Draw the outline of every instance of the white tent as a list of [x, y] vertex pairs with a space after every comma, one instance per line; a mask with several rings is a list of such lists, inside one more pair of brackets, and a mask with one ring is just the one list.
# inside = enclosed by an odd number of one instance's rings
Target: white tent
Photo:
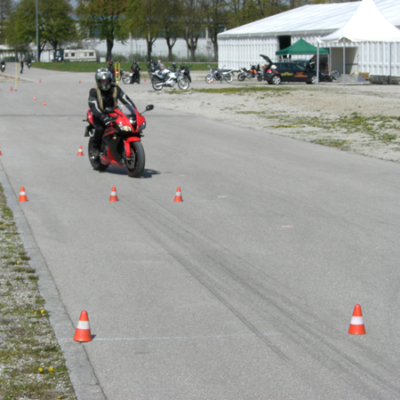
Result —
[[[345, 72], [345, 46], [346, 42], [400, 42], [400, 30], [394, 26], [384, 17], [375, 4], [373, 0], [362, 0], [358, 8], [348, 22], [342, 27], [329, 35], [321, 38], [322, 41], [329, 42], [343, 42], [343, 69]], [[344, 81], [344, 73], [343, 75], [343, 83]]]
[[[218, 52], [219, 66], [237, 69], [242, 67], [260, 63], [260, 54], [265, 54], [273, 58], [275, 52], [296, 42], [301, 38], [316, 46], [321, 37], [331, 34], [344, 26], [354, 14], [361, 3], [361, 0], [343, 3], [310, 4], [277, 14], [218, 34]], [[390, 42], [367, 42], [355, 42], [350, 45], [346, 42], [346, 56], [349, 64], [346, 64], [346, 69], [352, 70], [356, 68], [360, 71], [378, 75], [389, 75]], [[374, 3], [385, 18], [392, 24], [400, 29], [400, 0], [375, 0]], [[324, 42], [323, 46], [329, 43], [334, 64], [330, 66], [342, 73], [342, 42]], [[400, 42], [392, 44], [392, 61], [391, 68], [392, 74], [400, 77]], [[292, 59], [305, 58], [301, 56], [293, 56]], [[373, 31], [374, 22], [369, 29]]]

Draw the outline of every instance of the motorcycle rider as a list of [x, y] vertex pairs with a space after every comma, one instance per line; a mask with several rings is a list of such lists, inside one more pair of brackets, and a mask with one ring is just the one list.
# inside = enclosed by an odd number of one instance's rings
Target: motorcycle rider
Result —
[[115, 69], [113, 65], [113, 60], [111, 59], [109, 59], [108, 67], [107, 67], [110, 72], [112, 75], [112, 82], [115, 83]]
[[4, 72], [6, 67], [6, 65], [3, 59], [0, 64], [1, 64], [1, 71]]
[[[96, 86], [90, 89], [88, 103], [91, 111], [93, 115], [93, 119], [95, 130], [93, 141], [92, 154], [94, 157], [98, 157], [101, 146], [103, 134], [106, 126], [114, 120], [105, 112], [106, 107], [116, 108], [119, 100], [125, 105], [129, 105], [135, 109], [136, 107], [132, 100], [128, 97], [118, 85], [113, 84], [112, 75], [110, 71], [106, 68], [99, 68], [95, 74]], [[132, 118], [136, 118], [134, 114]]]
[[138, 65], [136, 61], [137, 60], [134, 60], [131, 67], [131, 71], [133, 72], [133, 82], [135, 82], [136, 81], [139, 85], [140, 83], [140, 73], [141, 69]]
[[164, 65], [161, 61], [162, 60], [158, 60], [157, 67], [159, 69], [163, 79], [166, 81], [169, 79], [169, 72], [170, 72]]

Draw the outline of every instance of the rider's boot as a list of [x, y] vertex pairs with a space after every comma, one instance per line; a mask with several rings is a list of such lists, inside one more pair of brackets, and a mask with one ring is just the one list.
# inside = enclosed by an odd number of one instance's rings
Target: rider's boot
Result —
[[99, 157], [103, 132], [103, 131], [96, 130], [94, 136], [93, 135], [92, 148], [92, 156], [96, 158]]

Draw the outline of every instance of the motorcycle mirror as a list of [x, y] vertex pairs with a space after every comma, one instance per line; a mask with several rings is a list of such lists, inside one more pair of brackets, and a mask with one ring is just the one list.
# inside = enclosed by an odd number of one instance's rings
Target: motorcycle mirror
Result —
[[145, 110], [140, 114], [142, 114], [147, 111], [153, 110], [154, 109], [154, 105], [147, 105]]

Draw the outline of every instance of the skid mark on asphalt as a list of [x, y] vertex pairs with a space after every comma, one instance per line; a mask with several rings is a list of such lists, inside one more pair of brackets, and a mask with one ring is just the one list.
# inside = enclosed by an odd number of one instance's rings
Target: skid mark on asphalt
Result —
[[[96, 338], [92, 341], [137, 341], [146, 340], [150, 341], [165, 340], [181, 340], [214, 339], [237, 338], [256, 338], [260, 336], [253, 334], [233, 334], [231, 335], [221, 335], [199, 336], [185, 336], [167, 337], [169, 336], [163, 337], [148, 337], [126, 338]], [[269, 333], [265, 333], [261, 334], [263, 336], [267, 336], [282, 335], [282, 333], [276, 332]]]
[[[136, 209], [136, 223], [148, 234], [171, 256], [239, 320], [260, 340], [283, 361], [289, 361], [296, 365], [297, 372], [307, 380], [308, 370], [300, 370], [301, 363], [290, 358], [251, 322], [252, 318], [246, 308], [261, 317], [264, 321], [272, 318], [277, 331], [284, 332], [283, 337], [316, 361], [320, 367], [338, 371], [343, 379], [363, 383], [360, 393], [367, 395], [375, 392], [376, 385], [396, 394], [400, 394], [400, 388], [388, 378], [384, 378], [385, 374], [381, 375], [383, 370], [389, 373], [396, 368], [367, 345], [360, 343], [352, 345], [358, 347], [360, 353], [373, 360], [382, 372], [378, 373], [373, 368], [369, 368], [363, 364], [362, 360], [346, 354], [346, 349], [334, 342], [343, 332], [329, 321], [322, 319], [313, 310], [303, 306], [301, 300], [290, 296], [284, 282], [278, 281], [264, 269], [233, 253], [205, 233], [197, 231], [176, 219], [175, 215], [162, 204], [155, 202], [148, 203], [155, 209], [150, 212], [139, 203], [127, 199], [125, 204], [121, 204], [121, 210], [123, 214]], [[178, 243], [181, 250], [174, 249]], [[361, 370], [363, 378], [358, 374]]]

